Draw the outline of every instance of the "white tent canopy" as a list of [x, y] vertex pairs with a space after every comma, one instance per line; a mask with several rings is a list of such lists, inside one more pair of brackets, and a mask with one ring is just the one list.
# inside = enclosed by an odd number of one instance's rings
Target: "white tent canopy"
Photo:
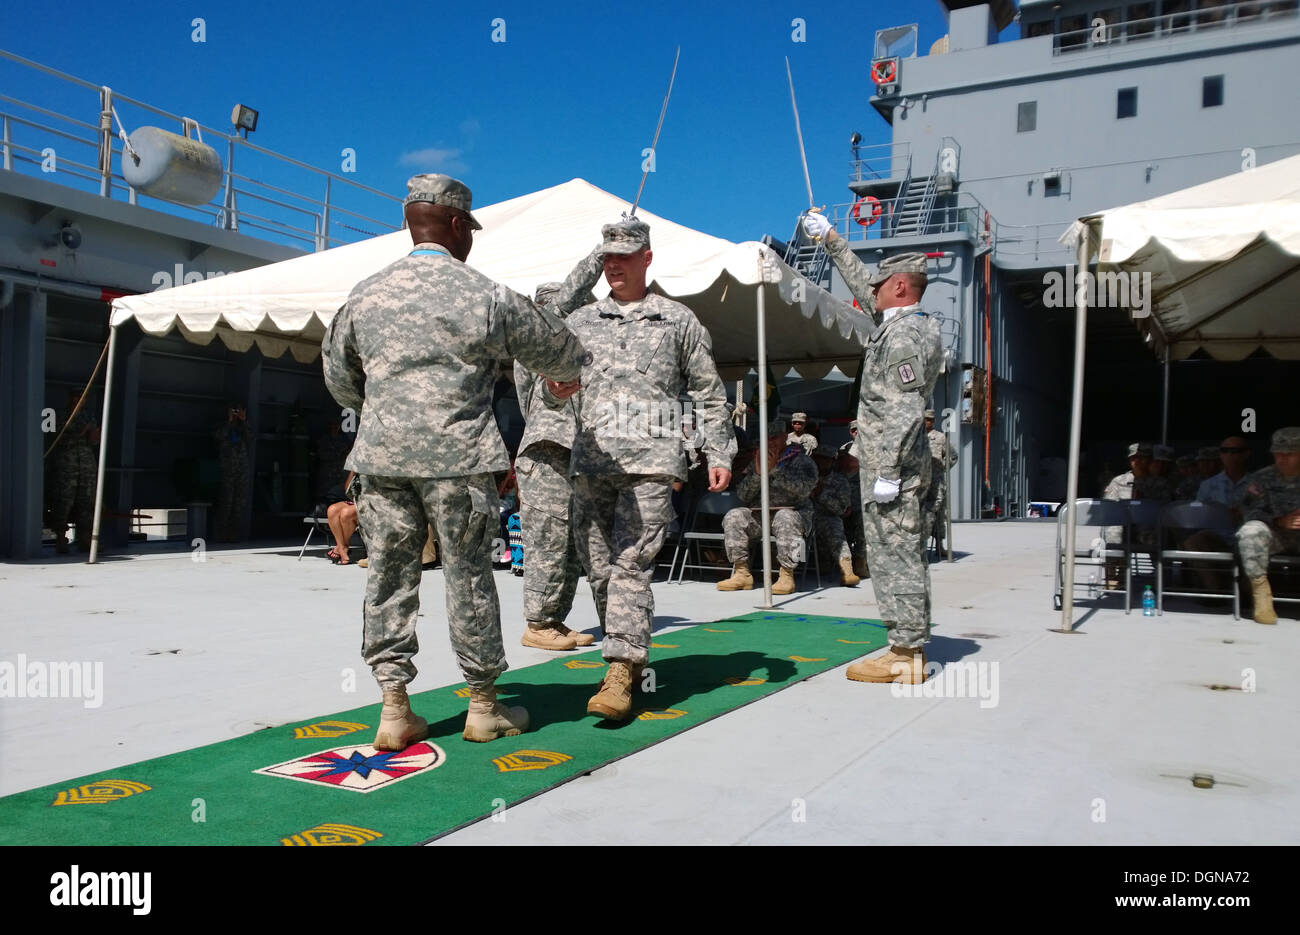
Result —
[[[1294, 156], [1146, 201], [1079, 218], [1061, 239], [1075, 246], [1079, 271], [1085, 270], [1095, 254], [1099, 272], [1150, 273], [1150, 316], [1135, 319], [1166, 364], [1166, 404], [1169, 359], [1183, 359], [1200, 349], [1221, 360], [1242, 360], [1261, 348], [1279, 358], [1300, 359], [1300, 315], [1296, 311], [1296, 297], [1300, 292], [1300, 156]], [[1071, 503], [1077, 490], [1087, 301], [1076, 302], [1075, 361], [1068, 487]], [[1068, 632], [1072, 627], [1075, 517], [1071, 509], [1067, 522], [1061, 629]]]
[[[650, 225], [654, 259], [650, 272], [654, 289], [689, 305], [712, 335], [716, 360], [725, 379], [740, 376], [756, 361], [754, 338], [754, 288], [763, 281], [769, 309], [769, 345], [780, 350], [770, 362], [775, 367], [795, 366], [804, 377], [822, 377], [834, 366], [855, 375], [865, 339], [873, 327], [868, 318], [796, 274], [768, 248], [756, 242], [736, 244], [688, 228], [641, 210], [637, 215]], [[303, 363], [316, 359], [328, 323], [356, 283], [410, 252], [410, 234], [404, 230], [361, 242], [183, 286], [114, 300], [111, 324], [117, 326], [133, 318], [146, 333], [161, 336], [176, 328], [193, 343], [205, 344], [218, 336], [231, 350], [244, 351], [255, 345], [268, 357], [290, 352]], [[561, 279], [599, 240], [601, 225], [618, 220], [629, 204], [579, 178], [557, 186], [474, 210], [484, 229], [477, 233], [468, 263], [488, 276], [530, 296], [538, 283]], [[609, 289], [602, 279], [595, 291], [602, 296]], [[807, 327], [813, 317], [824, 327]]]
[[1150, 323], [1153, 348], [1163, 357], [1166, 346], [1172, 359], [1184, 359], [1200, 349], [1220, 360], [1241, 360], [1262, 348], [1278, 358], [1300, 359], [1300, 315], [1296, 315], [1296, 297], [1300, 292], [1300, 156], [1294, 156], [1146, 201], [1084, 217], [1071, 230], [1087, 224], [1098, 247], [1098, 270], [1150, 275], [1153, 298]]

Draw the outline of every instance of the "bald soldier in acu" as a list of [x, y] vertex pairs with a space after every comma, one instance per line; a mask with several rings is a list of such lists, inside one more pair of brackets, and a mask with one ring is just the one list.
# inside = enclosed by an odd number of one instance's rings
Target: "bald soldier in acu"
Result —
[[[418, 175], [409, 180], [404, 212], [415, 247], [408, 255], [358, 284], [331, 324], [322, 347], [326, 385], [340, 405], [360, 411], [359, 431], [346, 465], [359, 475], [358, 517], [370, 560], [364, 607], [363, 656], [384, 693], [375, 749], [397, 751], [428, 736], [427, 723], [411, 711], [406, 686], [415, 676], [421, 557], [428, 524], [433, 524], [443, 549], [447, 616], [453, 650], [471, 693], [463, 738], [481, 743], [528, 729], [528, 711], [496, 701], [496, 680], [507, 668], [490, 552], [500, 510], [493, 473], [510, 467], [490, 406], [499, 360], [515, 359], [559, 381], [574, 381], [587, 354], [559, 318], [465, 265], [478, 224], [471, 212], [471, 190], [446, 175]], [[575, 382], [555, 383], [556, 398], [566, 398], [578, 389]]]
[[820, 213], [808, 213], [802, 222], [807, 235], [824, 239], [827, 250], [852, 294], [878, 326], [867, 342], [861, 374], [856, 453], [860, 463], [865, 547], [881, 615], [889, 630], [890, 651], [883, 656], [851, 665], [846, 675], [853, 681], [921, 683], [925, 678], [924, 644], [929, 638], [931, 604], [929, 570], [924, 554], [923, 506], [932, 478], [931, 452], [923, 425], [925, 402], [932, 392], [942, 361], [939, 325], [919, 304], [928, 282], [925, 254], [911, 253], [884, 258], [873, 275]]

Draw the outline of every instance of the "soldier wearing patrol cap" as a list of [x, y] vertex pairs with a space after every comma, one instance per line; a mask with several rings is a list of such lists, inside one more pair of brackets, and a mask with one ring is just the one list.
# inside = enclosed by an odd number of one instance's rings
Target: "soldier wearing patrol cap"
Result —
[[[481, 743], [528, 729], [528, 711], [496, 702], [496, 679], [507, 669], [490, 553], [500, 511], [493, 474], [510, 466], [491, 409], [498, 360], [518, 358], [530, 367], [564, 381], [575, 380], [588, 353], [559, 318], [465, 265], [478, 224], [471, 212], [471, 192], [463, 183], [443, 175], [417, 175], [410, 180], [403, 210], [415, 246], [410, 254], [357, 284], [330, 325], [321, 347], [325, 382], [338, 404], [360, 412], [358, 436], [345, 465], [359, 475], [358, 517], [370, 560], [364, 607], [363, 654], [384, 694], [374, 748], [398, 751], [428, 735], [427, 723], [411, 711], [406, 685], [415, 677], [421, 553], [431, 523], [443, 547], [447, 614], [452, 646], [471, 693], [463, 738]], [[555, 384], [557, 397], [571, 395], [576, 383]]]
[[1268, 575], [1270, 557], [1277, 554], [1300, 555], [1300, 427], [1286, 427], [1273, 432], [1270, 450], [1275, 464], [1247, 475], [1240, 503], [1245, 522], [1235, 534], [1243, 570], [1250, 581], [1254, 602], [1254, 620], [1262, 624], [1273, 624], [1277, 622]]
[[889, 628], [890, 651], [884, 656], [850, 666], [846, 676], [855, 681], [920, 683], [925, 679], [924, 646], [929, 637], [931, 600], [928, 564], [925, 559], [922, 504], [931, 482], [931, 453], [921, 424], [926, 400], [931, 394], [943, 360], [938, 322], [919, 306], [928, 281], [925, 254], [911, 253], [884, 258], [873, 275], [820, 213], [806, 213], [803, 223], [806, 234], [821, 239], [851, 293], [877, 325], [867, 344], [861, 372], [857, 452], [860, 465], [864, 514], [864, 544], [882, 618]]
[[[581, 568], [572, 526], [573, 490], [569, 474], [577, 415], [575, 400], [566, 400], [560, 409], [550, 409], [543, 400], [544, 377], [537, 376], [517, 360], [513, 371], [520, 408], [526, 423], [515, 466], [520, 495], [520, 514], [525, 560], [523, 569], [525, 628], [521, 641], [524, 646], [559, 651], [593, 644], [594, 636], [570, 629], [565, 622], [572, 607]], [[601, 275], [602, 262], [595, 249], [576, 265], [565, 281], [538, 285], [534, 300], [563, 318], [575, 309], [596, 300], [590, 291]]]
[[935, 410], [927, 409], [924, 414], [924, 424], [932, 458], [931, 473], [932, 481], [926, 503], [927, 520], [924, 527], [926, 534], [934, 536], [937, 552], [943, 553], [947, 513], [948, 473], [957, 460], [957, 454], [945, 433], [934, 428]]
[[1173, 463], [1174, 449], [1166, 444], [1153, 444], [1148, 477], [1141, 483], [1137, 485], [1138, 491], [1135, 496], [1146, 499], [1169, 500], [1173, 498], [1173, 481], [1170, 473]]
[[[654, 605], [651, 583], [654, 562], [672, 518], [672, 482], [687, 480], [678, 400], [684, 393], [691, 399], [703, 454], [708, 459], [711, 492], [726, 489], [737, 445], [728, 420], [725, 391], [713, 360], [710, 336], [689, 308], [647, 290], [648, 268], [652, 260], [649, 226], [633, 218], [603, 226], [600, 252], [610, 296], [571, 313], [566, 322], [594, 357], [583, 369], [571, 469], [574, 480], [577, 540], [605, 636], [601, 653], [609, 664], [599, 690], [588, 702], [587, 713], [608, 719], [625, 721], [631, 714], [631, 686], [648, 660]], [[544, 395], [548, 406], [558, 406], [549, 382]]]
[[841, 584], [850, 588], [861, 581], [853, 568], [851, 551], [846, 539], [845, 520], [853, 505], [852, 492], [847, 477], [834, 468], [839, 453], [832, 445], [822, 444], [815, 449], [813, 456], [819, 475], [819, 481], [813, 492], [814, 524], [819, 555], [836, 562], [841, 572]]
[[787, 444], [798, 444], [804, 447], [806, 453], [811, 456], [818, 444], [817, 438], [805, 430], [808, 420], [807, 414], [803, 412], [795, 412], [791, 418], [791, 426], [792, 430], [787, 436]]

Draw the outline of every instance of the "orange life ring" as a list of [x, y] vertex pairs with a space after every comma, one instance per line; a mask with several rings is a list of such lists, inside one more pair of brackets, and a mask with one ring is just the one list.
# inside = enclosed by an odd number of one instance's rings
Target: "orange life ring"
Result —
[[[851, 213], [854, 220], [863, 227], [869, 227], [878, 220], [882, 212], [882, 206], [880, 200], [874, 196], [867, 195], [854, 203]], [[865, 202], [871, 206], [870, 218], [864, 219], [860, 216], [861, 207]]]
[[872, 64], [871, 75], [874, 83], [878, 85], [889, 84], [894, 83], [897, 73], [897, 60], [892, 58], [880, 60]]

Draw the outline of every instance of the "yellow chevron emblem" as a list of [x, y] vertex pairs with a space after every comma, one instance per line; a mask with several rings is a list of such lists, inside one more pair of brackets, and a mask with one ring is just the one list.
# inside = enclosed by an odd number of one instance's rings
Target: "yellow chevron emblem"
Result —
[[670, 709], [648, 710], [644, 710], [637, 714], [637, 719], [644, 721], [679, 718], [687, 714], [685, 710], [668, 708]]
[[853, 641], [842, 639], [837, 639], [837, 641], [844, 644], [853, 645], [867, 645], [872, 643], [872, 641]]
[[827, 661], [827, 658], [817, 658], [805, 657], [797, 655], [790, 655], [788, 658], [793, 661], [800, 662], [814, 662]]
[[679, 644], [665, 644], [651, 642], [650, 648], [664, 649], [669, 648], [679, 648]]
[[83, 786], [72, 788], [59, 792], [52, 805], [56, 806], [82, 804], [105, 804], [148, 791], [152, 788], [142, 783], [126, 780], [101, 780]]
[[725, 684], [736, 686], [753, 686], [762, 684], [768, 681], [766, 678], [744, 677], [731, 676], [724, 679]]
[[572, 660], [564, 663], [564, 667], [574, 670], [591, 669], [596, 669], [604, 667], [605, 663], [601, 662], [582, 660]]
[[329, 720], [294, 729], [294, 739], [310, 739], [333, 738], [367, 729], [368, 725], [362, 723]]
[[384, 836], [379, 832], [355, 826], [338, 823], [326, 823], [287, 837], [281, 838], [280, 843], [284, 846], [360, 846]]
[[467, 686], [455, 690], [453, 694], [458, 698], [468, 698], [471, 694], [471, 689]]
[[545, 769], [573, 759], [570, 755], [551, 751], [524, 749], [492, 760], [500, 772], [507, 772], [540, 769]]
[[728, 633], [735, 632], [732, 630], [707, 628], [703, 628], [706, 632], [717, 633]]

